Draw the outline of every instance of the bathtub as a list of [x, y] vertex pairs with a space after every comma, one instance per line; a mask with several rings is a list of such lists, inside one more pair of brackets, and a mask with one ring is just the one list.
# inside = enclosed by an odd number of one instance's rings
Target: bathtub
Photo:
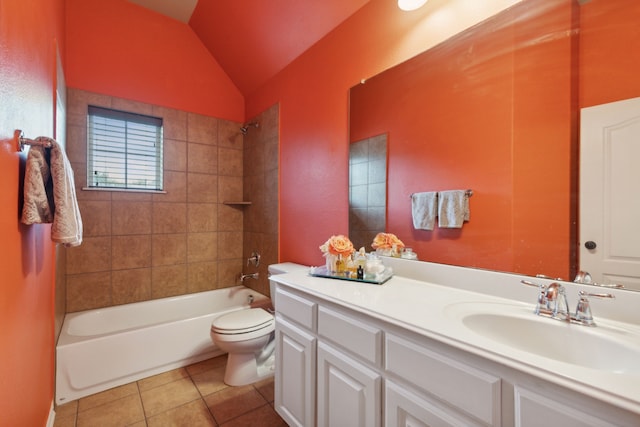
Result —
[[248, 308], [251, 298], [257, 303], [263, 302], [268, 298], [242, 285], [228, 288], [68, 314], [65, 317], [56, 349], [56, 404], [62, 404], [98, 392], [170, 370], [223, 354], [219, 348], [212, 343], [209, 332], [212, 320], [225, 313]]

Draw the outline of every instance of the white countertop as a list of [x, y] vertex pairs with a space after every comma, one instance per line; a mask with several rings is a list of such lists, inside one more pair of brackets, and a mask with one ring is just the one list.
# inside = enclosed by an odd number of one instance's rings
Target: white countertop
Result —
[[[537, 289], [513, 284], [514, 295], [504, 298], [493, 295], [413, 279], [397, 274], [382, 286], [349, 281], [312, 277], [305, 270], [272, 276], [271, 280], [305, 292], [438, 341], [528, 374], [532, 375], [628, 410], [640, 414], [640, 359], [637, 370], [629, 372], [616, 372], [612, 369], [603, 370], [579, 366], [540, 356], [493, 340], [472, 331], [460, 321], [460, 316], [476, 307], [491, 307], [499, 313], [502, 307], [508, 307], [509, 312], [525, 318], [531, 317], [534, 321], [558, 322], [552, 319], [535, 316], [533, 312]], [[636, 323], [629, 323], [599, 317], [594, 309], [594, 316], [598, 325], [595, 329], [579, 325], [565, 325], [572, 328], [587, 328], [589, 333], [623, 335], [626, 344], [640, 350], [640, 326]], [[475, 276], [474, 270], [448, 266], [444, 268], [468, 270]], [[486, 276], [493, 278], [490, 272], [482, 272]], [[523, 295], [531, 302], [523, 302]], [[611, 360], [611, 365], [615, 366], [616, 360]], [[401, 264], [398, 270], [404, 270]]]

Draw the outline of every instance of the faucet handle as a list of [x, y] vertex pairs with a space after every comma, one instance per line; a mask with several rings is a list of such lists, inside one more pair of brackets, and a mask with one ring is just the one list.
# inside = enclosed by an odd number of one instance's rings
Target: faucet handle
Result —
[[590, 303], [587, 297], [606, 298], [615, 298], [614, 294], [604, 293], [590, 293], [582, 290], [578, 292], [579, 296], [579, 300], [577, 306], [574, 320], [584, 325], [591, 326], [597, 326], [593, 319], [592, 313], [590, 307]]
[[547, 291], [547, 285], [540, 284], [522, 279], [521, 283], [529, 286], [538, 287], [539, 291], [540, 291], [538, 295], [536, 307], [534, 311], [535, 315], [540, 315], [541, 308], [548, 308]]

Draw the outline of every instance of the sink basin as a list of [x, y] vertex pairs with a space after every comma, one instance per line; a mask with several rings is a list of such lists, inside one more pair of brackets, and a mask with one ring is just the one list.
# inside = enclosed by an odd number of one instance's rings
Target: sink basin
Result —
[[561, 362], [598, 370], [624, 374], [640, 374], [640, 340], [634, 333], [620, 329], [600, 326], [594, 328], [560, 321], [535, 315], [530, 308], [505, 304], [482, 304], [464, 303], [462, 307], [454, 307], [448, 311], [469, 330], [483, 337], [512, 348]]

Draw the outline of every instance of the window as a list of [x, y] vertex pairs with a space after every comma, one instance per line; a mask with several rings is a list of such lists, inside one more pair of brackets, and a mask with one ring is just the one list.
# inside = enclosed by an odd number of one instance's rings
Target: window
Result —
[[163, 191], [162, 166], [162, 119], [158, 118], [92, 106], [88, 108], [88, 143], [87, 184], [89, 188], [121, 189]]

